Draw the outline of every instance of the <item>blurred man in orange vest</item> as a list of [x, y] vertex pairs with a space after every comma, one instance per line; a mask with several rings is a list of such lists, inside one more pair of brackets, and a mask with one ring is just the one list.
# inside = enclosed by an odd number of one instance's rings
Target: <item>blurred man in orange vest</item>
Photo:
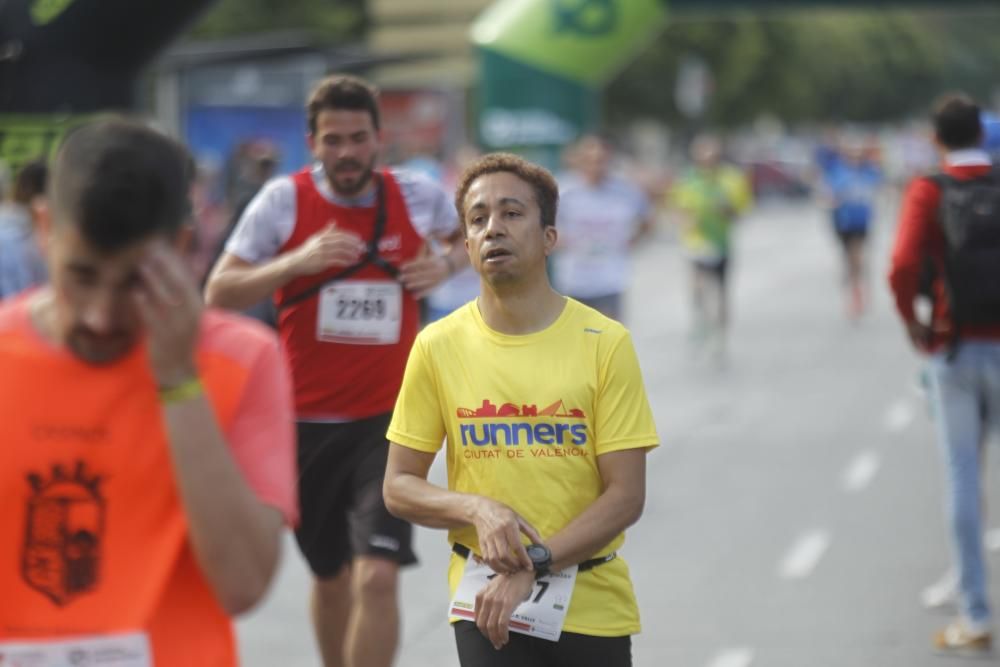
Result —
[[282, 524], [295, 521], [294, 458], [290, 382], [274, 335], [248, 320], [203, 309], [197, 289], [178, 252], [187, 234], [189, 175], [184, 150], [168, 138], [131, 121], [105, 120], [77, 129], [58, 152], [49, 189], [50, 207], [41, 217], [52, 285], [6, 303], [0, 312], [0, 493], [6, 500], [0, 512], [0, 657], [17, 665], [109, 664], [124, 667], [231, 667], [237, 663], [230, 616], [252, 607], [266, 590], [278, 563]]

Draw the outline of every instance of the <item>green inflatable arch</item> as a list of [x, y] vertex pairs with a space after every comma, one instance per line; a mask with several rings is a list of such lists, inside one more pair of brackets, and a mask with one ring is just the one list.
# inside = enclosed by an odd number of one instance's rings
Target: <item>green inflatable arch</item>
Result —
[[597, 123], [600, 89], [657, 35], [667, 18], [663, 0], [501, 0], [477, 18], [472, 30], [472, 39], [477, 48], [480, 69], [477, 130], [480, 143], [487, 150], [515, 150], [549, 166], [554, 166], [560, 147], [573, 140], [582, 130]]
[[668, 14], [718, 14], [740, 9], [756, 11], [853, 7], [869, 9], [995, 7], [996, 0], [678, 0], [499, 0], [477, 19], [470, 34], [478, 54], [480, 72], [477, 111], [477, 136], [486, 150], [513, 150], [554, 168], [561, 147], [598, 122], [600, 90], [654, 38], [666, 23]]
[[0, 160], [13, 170], [28, 160], [51, 154], [67, 131], [93, 114], [112, 109], [129, 110], [134, 106], [139, 76], [146, 66], [211, 4], [214, 0], [0, 0]]

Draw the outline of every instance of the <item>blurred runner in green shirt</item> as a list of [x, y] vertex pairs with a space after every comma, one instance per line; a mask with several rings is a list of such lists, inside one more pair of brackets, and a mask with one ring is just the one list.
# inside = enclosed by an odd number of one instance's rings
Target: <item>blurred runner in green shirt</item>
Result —
[[731, 233], [733, 222], [752, 205], [752, 194], [748, 180], [738, 168], [722, 163], [722, 143], [713, 135], [702, 135], [695, 138], [691, 146], [692, 168], [679, 179], [668, 195], [670, 205], [681, 214], [681, 239], [684, 251], [691, 261], [694, 315], [694, 339], [696, 343], [704, 343], [714, 363], [725, 363], [725, 336], [728, 318], [726, 283], [732, 244]]

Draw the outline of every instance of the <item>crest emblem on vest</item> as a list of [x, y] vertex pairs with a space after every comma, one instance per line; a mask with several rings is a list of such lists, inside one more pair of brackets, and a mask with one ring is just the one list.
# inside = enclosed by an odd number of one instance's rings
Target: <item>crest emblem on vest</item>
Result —
[[388, 253], [397, 252], [401, 250], [403, 246], [402, 237], [400, 233], [386, 236], [379, 241], [378, 246], [379, 253]]
[[32, 471], [26, 477], [31, 489], [26, 505], [26, 526], [22, 557], [22, 576], [27, 584], [47, 597], [57, 606], [64, 606], [76, 598], [91, 591], [98, 585], [105, 518], [105, 501], [100, 492], [101, 476], [87, 473], [84, 461], [77, 461], [71, 471], [60, 464], [53, 465], [48, 477]]

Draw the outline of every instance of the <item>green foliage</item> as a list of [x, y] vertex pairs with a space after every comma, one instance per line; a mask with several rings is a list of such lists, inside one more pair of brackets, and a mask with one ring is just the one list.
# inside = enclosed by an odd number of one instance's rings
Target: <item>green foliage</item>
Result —
[[608, 122], [614, 123], [637, 117], [653, 117], [684, 124], [674, 104], [674, 88], [678, 65], [687, 54], [695, 54], [708, 64], [715, 85], [703, 122], [727, 126], [746, 123], [766, 113], [790, 122], [840, 120], [864, 122], [891, 119], [924, 112], [933, 97], [946, 90], [963, 89], [989, 102], [1000, 63], [1000, 12], [953, 16], [908, 12], [855, 12], [838, 11], [766, 17], [735, 14], [712, 20], [679, 19], [669, 25], [659, 39], [610, 86], [605, 100]]
[[338, 40], [358, 40], [362, 36], [365, 24], [364, 0], [219, 0], [194, 28], [188, 36], [193, 39], [206, 39], [230, 37], [251, 33], [290, 29], [308, 30], [320, 37]]

